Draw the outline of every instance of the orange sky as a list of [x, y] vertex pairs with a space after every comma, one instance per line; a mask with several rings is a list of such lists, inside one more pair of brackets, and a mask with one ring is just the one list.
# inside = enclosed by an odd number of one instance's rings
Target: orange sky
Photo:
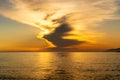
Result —
[[[35, 51], [43, 49], [55, 47], [56, 46], [64, 48], [65, 47], [75, 50], [88, 51], [99, 51], [111, 48], [116, 48], [120, 47], [120, 30], [120, 7], [119, 5], [120, 1], [112, 0], [95, 0], [97, 1], [91, 0], [82, 0], [78, 1], [70, 0], [53, 0], [49, 1], [49, 0], [44, 1], [34, 0], [29, 1], [19, 0], [8, 0], [4, 1], [0, 1], [0, 51], [4, 51], [11, 50], [9, 51], [16, 50], [22, 51], [24, 50], [31, 51]], [[45, 6], [48, 5], [49, 7]], [[31, 5], [32, 2], [32, 7]]]

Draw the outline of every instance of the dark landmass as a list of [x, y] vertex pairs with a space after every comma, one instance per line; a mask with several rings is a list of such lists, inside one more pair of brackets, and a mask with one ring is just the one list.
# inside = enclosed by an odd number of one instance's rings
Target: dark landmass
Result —
[[115, 48], [117, 49], [108, 49], [107, 52], [120, 52], [120, 48]]

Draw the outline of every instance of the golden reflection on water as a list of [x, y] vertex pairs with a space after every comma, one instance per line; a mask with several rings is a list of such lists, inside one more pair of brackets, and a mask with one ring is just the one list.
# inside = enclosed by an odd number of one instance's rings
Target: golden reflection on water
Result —
[[54, 56], [50, 53], [41, 53], [43, 54], [39, 53], [38, 54], [38, 64], [39, 64], [44, 67], [52, 66], [51, 65], [51, 63], [50, 63], [53, 57]]
[[[117, 53], [96, 53], [78, 52], [72, 52], [68, 53], [60, 52], [31, 52], [25, 53], [27, 52], [22, 52], [20, 53], [5, 53], [1, 54], [0, 52], [0, 79], [5, 77], [11, 80], [19, 80], [17, 79], [26, 80], [35, 80], [33, 79], [40, 80], [107, 80], [105, 79], [109, 80], [113, 79], [113, 80], [117, 79], [119, 80], [120, 78], [118, 75], [120, 75], [119, 70], [120, 72], [120, 65], [119, 63], [120, 59], [118, 55], [115, 54]], [[13, 79], [14, 78], [16, 79]]]
[[[105, 78], [104, 76], [107, 75], [111, 75], [109, 74], [113, 75], [114, 73], [113, 71], [112, 73], [111, 69], [114, 68], [115, 64], [114, 65], [112, 64], [106, 64], [109, 63], [114, 63], [115, 57], [112, 57], [108, 55], [109, 54], [102, 54], [102, 55], [99, 53], [95, 54], [97, 53], [86, 53], [88, 52], [80, 53], [76, 52], [68, 53], [58, 52], [60, 53], [45, 53], [43, 54], [39, 53], [39, 55], [38, 60], [39, 58], [38, 64], [41, 65], [41, 69], [44, 71], [40, 72], [39, 73], [38, 77], [43, 77], [43, 79], [47, 79], [47, 80], [51, 79], [51, 80], [55, 79], [53, 80], [84, 80], [88, 79], [86, 80], [92, 79], [94, 80], [94, 78], [99, 77], [99, 79], [101, 75], [104, 74], [103, 76]], [[119, 73], [117, 72], [116, 72], [117, 75]], [[111, 59], [112, 58], [112, 61]]]
[[42, 71], [43, 69], [42, 74], [40, 72], [38, 77], [40, 77], [40, 76], [46, 79], [51, 79], [49, 78], [56, 79], [65, 80], [70, 78], [71, 80], [72, 78], [72, 76], [70, 70], [71, 72], [72, 66], [71, 59], [69, 58], [71, 58], [69, 53], [45, 53], [43, 54], [39, 53], [39, 58], [38, 56], [39, 62], [36, 63], [41, 67]]

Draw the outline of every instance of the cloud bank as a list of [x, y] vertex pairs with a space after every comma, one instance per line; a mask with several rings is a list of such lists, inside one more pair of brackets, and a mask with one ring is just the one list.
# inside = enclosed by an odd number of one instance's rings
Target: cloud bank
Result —
[[[89, 32], [90, 27], [92, 27], [98, 25], [106, 20], [118, 19], [115, 13], [118, 9], [118, 6], [116, 2], [119, 0], [1, 0], [0, 3], [0, 14], [11, 19], [24, 24], [27, 24], [40, 29], [40, 32], [38, 36], [40, 38], [47, 38], [48, 40], [53, 41], [52, 43], [58, 46], [62, 46], [56, 41], [60, 41], [62, 42], [67, 46], [67, 45], [71, 45], [81, 43], [82, 40], [81, 39], [85, 36], [89, 38], [90, 35], [84, 35], [88, 32]], [[66, 24], [66, 27], [70, 27], [71, 30], [62, 33], [61, 28], [59, 31], [59, 27], [63, 26], [65, 22], [66, 23], [71, 26], [67, 26]], [[50, 35], [52, 35], [54, 34], [58, 34], [57, 35], [55, 35], [50, 38], [50, 37]], [[65, 33], [67, 34], [63, 36], [63, 33]], [[65, 16], [66, 18], [67, 19], [63, 20]], [[56, 39], [53, 39], [51, 40], [51, 38], [55, 38]], [[89, 40], [85, 38], [86, 39], [85, 41]], [[45, 35], [49, 35], [49, 38], [48, 36], [47, 36]], [[48, 42], [47, 40], [44, 41]], [[63, 30], [65, 28], [64, 26]], [[64, 43], [65, 40], [66, 43]], [[69, 43], [66, 42], [68, 41]], [[69, 39], [71, 40], [68, 40]], [[69, 44], [70, 43], [72, 44]]]

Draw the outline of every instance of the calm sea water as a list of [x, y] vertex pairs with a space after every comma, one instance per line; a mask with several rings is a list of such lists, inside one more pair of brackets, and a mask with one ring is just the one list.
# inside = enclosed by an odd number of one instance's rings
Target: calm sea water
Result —
[[120, 53], [116, 53], [112, 52], [111, 53], [99, 52], [73, 52], [67, 53], [59, 52], [11, 52], [7, 53], [5, 52], [1, 52], [0, 55], [0, 80], [120, 80]]

